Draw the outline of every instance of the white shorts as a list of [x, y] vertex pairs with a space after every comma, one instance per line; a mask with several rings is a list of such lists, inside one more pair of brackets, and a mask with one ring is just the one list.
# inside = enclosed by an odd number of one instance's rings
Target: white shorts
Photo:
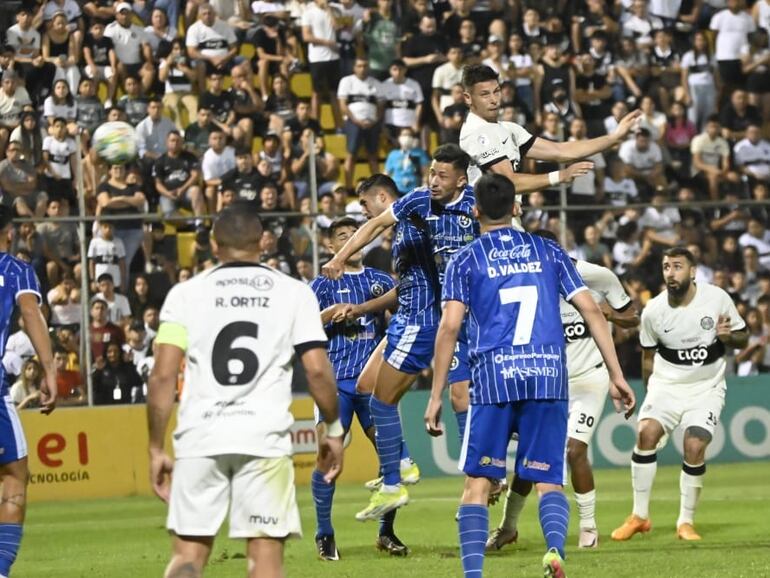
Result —
[[569, 418], [567, 431], [568, 437], [582, 442], [589, 445], [603, 412], [609, 387], [609, 374], [603, 363], [600, 367], [592, 369], [575, 378], [569, 377]]
[[[110, 66], [96, 66], [101, 79], [109, 80], [113, 77], [114, 73]], [[95, 76], [90, 66], [84, 67], [84, 71], [87, 77], [91, 79]]]
[[244, 455], [223, 455], [210, 457], [176, 459], [173, 472], [167, 527], [171, 532], [181, 536], [215, 536], [230, 509], [229, 538], [273, 538], [302, 537], [299, 511], [296, 502], [293, 463], [291, 457], [271, 458], [260, 458]]
[[652, 419], [660, 423], [664, 430], [665, 434], [669, 435], [677, 426], [681, 426], [683, 431], [690, 427], [696, 426], [707, 430], [713, 437], [724, 403], [726, 383], [722, 381], [718, 386], [695, 394], [687, 388], [660, 386], [648, 390], [638, 416], [638, 420]]

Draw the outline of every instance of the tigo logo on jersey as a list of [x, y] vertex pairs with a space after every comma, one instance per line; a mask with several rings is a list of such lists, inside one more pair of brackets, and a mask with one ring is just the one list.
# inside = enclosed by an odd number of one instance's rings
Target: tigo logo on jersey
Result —
[[547, 472], [551, 469], [551, 465], [547, 463], [531, 460], [524, 458], [522, 462], [522, 467], [526, 469], [530, 469]]

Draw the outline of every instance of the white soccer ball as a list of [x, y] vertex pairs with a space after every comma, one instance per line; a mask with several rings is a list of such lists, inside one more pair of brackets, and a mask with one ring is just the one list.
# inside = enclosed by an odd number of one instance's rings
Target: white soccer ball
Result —
[[125, 122], [117, 121], [105, 123], [99, 126], [94, 133], [93, 138], [93, 145], [96, 152], [97, 156], [109, 164], [114, 165], [120, 165], [125, 164], [133, 160], [137, 154], [137, 141], [134, 127]]

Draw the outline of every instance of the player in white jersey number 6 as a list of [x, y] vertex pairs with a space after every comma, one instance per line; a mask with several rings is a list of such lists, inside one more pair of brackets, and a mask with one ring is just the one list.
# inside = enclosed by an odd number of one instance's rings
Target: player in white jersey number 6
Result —
[[667, 290], [650, 301], [642, 312], [640, 338], [643, 349], [643, 378], [647, 391], [639, 416], [636, 445], [632, 457], [633, 513], [610, 536], [615, 540], [627, 540], [637, 533], [650, 531], [649, 501], [657, 467], [656, 454], [660, 441], [679, 425], [684, 431], [683, 453], [684, 459], [680, 476], [680, 512], [677, 524], [677, 537], [688, 541], [701, 539], [694, 529], [694, 515], [706, 472], [705, 453], [716, 429], [725, 398], [725, 348], [743, 348], [748, 340], [746, 325], [729, 296], [724, 290], [706, 283], [695, 284], [695, 257], [685, 248], [675, 248], [665, 251], [662, 264]]
[[[170, 504], [167, 527], [173, 534], [173, 553], [165, 578], [201, 577], [216, 535], [229, 510], [230, 537], [247, 540], [248, 577], [283, 577], [282, 561], [285, 538], [301, 535], [299, 511], [296, 505], [290, 429], [293, 419], [289, 410], [291, 402], [292, 358], [298, 355], [306, 372], [310, 391], [327, 425], [318, 442], [326, 483], [332, 483], [342, 470], [343, 428], [338, 417], [337, 392], [316, 297], [307, 285], [260, 264], [261, 223], [257, 210], [242, 201], [223, 209], [214, 223], [212, 246], [221, 264], [172, 289], [162, 307], [155, 366], [149, 382], [148, 413], [151, 480], [155, 493]], [[178, 371], [183, 358], [187, 364], [174, 437], [175, 462], [164, 451], [164, 440], [175, 397]]]

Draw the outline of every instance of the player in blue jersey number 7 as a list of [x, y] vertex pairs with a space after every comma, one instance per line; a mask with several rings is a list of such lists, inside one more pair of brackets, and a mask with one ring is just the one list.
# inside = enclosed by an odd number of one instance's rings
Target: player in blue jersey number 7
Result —
[[444, 309], [436, 339], [433, 386], [425, 417], [426, 427], [431, 436], [444, 433], [440, 421], [442, 397], [458, 333], [466, 314], [471, 372], [471, 400], [459, 466], [467, 474], [458, 519], [462, 564], [466, 576], [481, 576], [488, 528], [488, 496], [493, 481], [505, 476], [508, 441], [515, 430], [519, 435], [515, 474], [534, 483], [540, 496], [540, 518], [547, 549], [543, 562], [545, 576], [564, 577], [564, 549], [570, 508], [563, 492], [566, 472], [564, 456], [567, 434], [567, 376], [565, 347], [559, 307], [560, 295], [574, 305], [586, 321], [606, 363], [611, 381], [609, 391], [617, 410], [630, 415], [635, 405], [634, 395], [623, 376], [604, 316], [594, 301], [565, 251], [552, 241], [514, 230], [511, 225], [516, 193], [509, 178], [491, 173], [481, 178], [476, 185], [476, 213], [482, 228], [481, 237], [457, 253], [449, 262], [442, 293]]
[[[41, 386], [40, 397], [41, 413], [49, 414], [55, 409], [57, 390], [56, 377], [48, 330], [39, 306], [42, 300], [38, 280], [31, 265], [8, 254], [13, 229], [11, 208], [0, 205], [0, 359], [4, 355], [12, 317], [16, 308], [20, 310], [26, 332], [45, 371], [45, 378]], [[2, 482], [2, 498], [0, 502], [0, 577], [7, 577], [14, 562], [19, 548], [26, 509], [26, 494], [29, 477], [26, 442], [16, 409], [8, 394], [8, 377], [4, 368], [0, 363], [0, 390], [2, 390], [3, 402], [0, 408], [0, 478]]]

